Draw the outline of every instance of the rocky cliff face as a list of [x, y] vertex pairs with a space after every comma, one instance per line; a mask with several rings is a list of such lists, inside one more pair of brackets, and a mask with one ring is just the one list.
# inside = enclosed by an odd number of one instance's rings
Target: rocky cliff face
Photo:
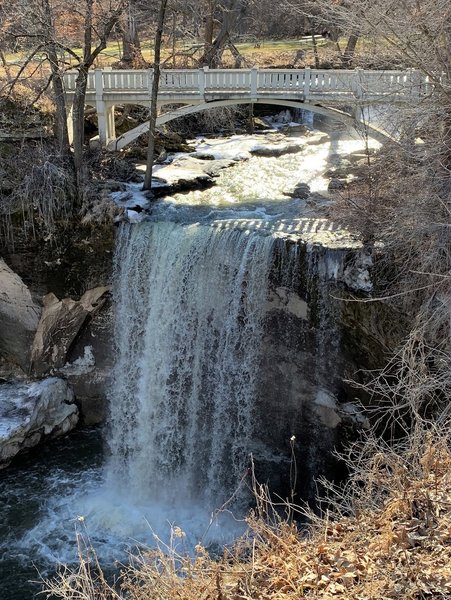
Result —
[[82, 328], [88, 317], [92, 318], [104, 305], [109, 288], [105, 286], [86, 291], [78, 302], [69, 298], [60, 300], [52, 293], [45, 296], [43, 302], [43, 309], [33, 342], [31, 357], [33, 374], [39, 377], [44, 375], [51, 371], [63, 367], [66, 363], [68, 352], [76, 337]]
[[[74, 428], [80, 419], [77, 404], [81, 407], [85, 423], [93, 424], [102, 420], [104, 407], [104, 387], [107, 376], [106, 369], [102, 371], [96, 367], [96, 359], [89, 351], [95, 345], [97, 317], [109, 297], [109, 288], [105, 286], [86, 291], [78, 301], [68, 298], [60, 300], [53, 294], [45, 295], [42, 308], [33, 298], [32, 293], [20, 277], [9, 268], [4, 261], [0, 259], [0, 465], [7, 465], [16, 455], [37, 445], [47, 438], [62, 435]], [[83, 338], [82, 351], [88, 350], [88, 360], [83, 361], [73, 356], [81, 346], [76, 341]], [[105, 332], [105, 338], [111, 343], [111, 332]], [[110, 358], [112, 354], [109, 348], [104, 354]], [[101, 407], [97, 406], [99, 397], [102, 396]], [[62, 378], [54, 378], [57, 373]]]
[[318, 491], [314, 480], [321, 474], [333, 479], [344, 475], [343, 470], [331, 451], [341, 447], [345, 441], [354, 438], [359, 429], [368, 425], [360, 407], [368, 400], [365, 394], [351, 385], [350, 380], [360, 383], [365, 379], [364, 370], [382, 368], [391, 350], [403, 338], [402, 318], [382, 303], [356, 302], [356, 291], [363, 301], [371, 284], [370, 273], [371, 263], [365, 248], [328, 247], [322, 244], [296, 244], [284, 241], [278, 246], [274, 261], [265, 327], [264, 349], [258, 397], [257, 427], [259, 442], [255, 450], [257, 475], [269, 482], [270, 489], [284, 496], [288, 493], [287, 484], [293, 477], [293, 459], [297, 464], [297, 480], [291, 482], [299, 497], [312, 500]]
[[20, 277], [11, 270], [1, 258], [0, 261], [0, 355], [10, 362], [17, 364], [26, 372], [29, 368], [31, 345], [38, 322], [40, 313], [40, 308], [32, 298], [31, 293]]
[[[306, 226], [304, 233], [281, 238], [276, 245], [266, 314], [264, 348], [260, 379], [258, 420], [259, 442], [255, 453], [262, 457], [257, 464], [257, 472], [271, 474], [271, 488], [280, 490], [289, 477], [291, 454], [290, 437], [296, 437], [297, 457], [303, 473], [298, 485], [304, 498], [313, 494], [312, 478], [320, 472], [337, 473], [337, 465], [329, 452], [364, 422], [353, 400], [358, 394], [346, 381], [361, 378], [360, 370], [381, 367], [389, 351], [403, 335], [400, 318], [383, 304], [348, 302], [349, 294], [366, 296], [371, 288], [371, 254], [355, 241], [326, 230], [316, 233]], [[3, 276], [8, 280], [9, 300], [2, 303], [5, 326], [0, 334], [2, 355], [28, 368], [31, 346], [33, 375], [38, 377], [59, 376], [68, 383], [79, 408], [82, 421], [89, 425], [103, 421], [107, 403], [107, 389], [114, 358], [112, 337], [113, 313], [108, 287], [102, 286], [84, 293], [79, 301], [68, 298], [60, 300], [52, 293], [45, 296], [42, 311], [22, 281], [3, 263]], [[42, 440], [47, 431], [61, 432], [74, 425], [76, 420], [71, 411], [71, 418], [60, 426], [42, 428], [40, 415], [36, 427], [30, 426], [31, 434], [23, 434], [23, 441], [9, 443], [7, 454], [14, 448], [18, 451], [28, 446], [27, 439]], [[67, 392], [59, 387], [63, 406], [67, 401]], [[317, 448], [314, 461], [307, 449]], [[398, 329], [393, 327], [393, 320], [400, 324]], [[24, 332], [19, 336], [13, 335], [15, 330]], [[3, 377], [8, 371], [3, 364]]]

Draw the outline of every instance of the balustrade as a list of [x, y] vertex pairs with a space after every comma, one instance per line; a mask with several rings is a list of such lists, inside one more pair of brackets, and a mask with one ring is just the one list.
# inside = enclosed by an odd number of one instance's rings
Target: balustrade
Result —
[[[360, 69], [352, 70], [287, 69], [218, 69], [212, 70], [205, 68], [188, 70], [165, 70], [161, 71], [160, 93], [166, 96], [170, 95], [197, 94], [202, 97], [206, 94], [247, 93], [252, 97], [260, 95], [266, 96], [272, 92], [278, 96], [284, 93], [288, 95], [298, 95], [304, 99], [314, 96], [340, 97], [347, 94], [351, 97], [369, 100], [386, 96], [401, 97], [424, 95], [431, 92], [431, 85], [427, 77], [416, 71], [368, 71]], [[149, 95], [152, 83], [152, 70], [120, 70], [104, 69], [89, 73], [87, 93], [102, 94], [106, 102], [109, 94], [135, 94]], [[68, 71], [64, 78], [66, 93], [74, 93], [77, 73]]]

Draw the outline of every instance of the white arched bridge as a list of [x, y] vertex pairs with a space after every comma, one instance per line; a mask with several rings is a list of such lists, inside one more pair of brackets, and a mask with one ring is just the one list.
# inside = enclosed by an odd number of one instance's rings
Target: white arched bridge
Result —
[[[157, 120], [157, 127], [179, 117], [215, 107], [243, 104], [269, 104], [299, 108], [335, 118], [351, 126], [358, 126], [357, 110], [352, 114], [339, 109], [344, 106], [361, 107], [379, 103], [390, 104], [415, 103], [432, 92], [432, 85], [427, 77], [415, 70], [397, 71], [351, 70], [283, 69], [214, 69], [203, 68], [191, 70], [163, 70], [161, 74], [158, 101], [160, 109], [167, 105], [168, 110], [161, 112]], [[117, 137], [115, 131], [114, 106], [130, 104], [150, 106], [153, 70], [114, 70], [106, 68], [96, 70], [89, 74], [86, 98], [86, 105], [95, 107], [98, 117], [99, 141], [101, 146], [113, 151], [121, 149], [148, 130], [147, 122]], [[65, 91], [69, 106], [75, 90], [76, 72], [65, 73]], [[391, 137], [388, 133], [367, 124], [370, 135], [382, 141]]]

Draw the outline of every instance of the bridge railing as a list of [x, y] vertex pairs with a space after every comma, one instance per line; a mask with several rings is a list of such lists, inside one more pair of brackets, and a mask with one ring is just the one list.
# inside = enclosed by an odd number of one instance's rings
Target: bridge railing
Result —
[[148, 71], [142, 70], [132, 70], [114, 71], [102, 70], [103, 84], [103, 89], [107, 91], [112, 90], [122, 90], [145, 91], [149, 91], [149, 75]]
[[251, 76], [252, 70], [248, 69], [225, 69], [221, 70], [203, 70], [205, 81], [205, 85], [206, 91], [215, 90], [224, 90], [239, 91], [246, 90], [250, 91], [251, 87]]
[[[192, 93], [202, 96], [206, 93], [237, 92], [245, 92], [253, 96], [260, 94], [287, 92], [302, 95], [304, 99], [317, 95], [328, 94], [347, 95], [359, 98], [385, 96], [421, 96], [431, 92], [432, 85], [428, 78], [415, 70], [397, 71], [340, 70], [296, 69], [220, 69], [210, 70], [205, 68], [188, 70], [165, 70], [161, 71], [160, 93]], [[89, 73], [87, 91], [99, 95], [110, 92], [124, 92], [148, 94], [151, 88], [153, 76], [153, 70], [119, 70], [103, 69]], [[77, 72], [68, 71], [64, 79], [66, 92], [73, 92], [75, 88]]]
[[[191, 91], [199, 91], [199, 74], [198, 70], [167, 70], [161, 72], [160, 83], [161, 89], [174, 91], [178, 90]], [[149, 86], [152, 84], [153, 76], [153, 72], [149, 70], [148, 74]]]

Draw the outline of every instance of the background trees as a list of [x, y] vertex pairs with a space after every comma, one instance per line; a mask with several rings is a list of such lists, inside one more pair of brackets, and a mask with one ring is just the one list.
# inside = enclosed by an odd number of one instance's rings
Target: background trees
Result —
[[[47, 62], [50, 68], [50, 75], [44, 88], [51, 82], [53, 87], [56, 110], [56, 130], [60, 151], [64, 155], [69, 156], [69, 140], [66, 119], [68, 108], [65, 103], [62, 79], [65, 71], [69, 68], [77, 70], [76, 86], [72, 108], [73, 136], [73, 161], [79, 185], [83, 176], [84, 119], [85, 101], [88, 73], [95, 61], [106, 47], [111, 33], [118, 22], [126, 6], [126, 0], [67, 0], [63, 1], [35, 0], [28, 2], [13, 0], [3, 11], [3, 21], [8, 23], [7, 30], [12, 46], [19, 45], [27, 50], [26, 58], [14, 80], [10, 82], [11, 87], [17, 81], [24, 70], [37, 56], [41, 62]], [[74, 37], [79, 48], [69, 45]]]

